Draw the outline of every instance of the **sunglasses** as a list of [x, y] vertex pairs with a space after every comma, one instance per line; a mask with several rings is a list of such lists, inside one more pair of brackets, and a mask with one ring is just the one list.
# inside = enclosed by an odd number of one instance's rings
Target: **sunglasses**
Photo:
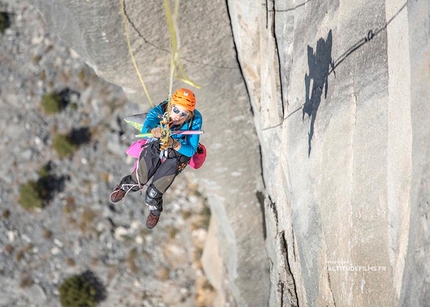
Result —
[[173, 106], [172, 109], [175, 114], [179, 114], [182, 116], [180, 117], [184, 117], [188, 116], [188, 114], [184, 112], [183, 112], [180, 110], [175, 106]]

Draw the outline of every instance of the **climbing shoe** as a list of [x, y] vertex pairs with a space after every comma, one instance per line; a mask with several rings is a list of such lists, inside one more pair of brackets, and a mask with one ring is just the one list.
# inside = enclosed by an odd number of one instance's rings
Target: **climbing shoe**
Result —
[[125, 192], [121, 187], [121, 185], [118, 185], [112, 192], [110, 195], [110, 202], [115, 205], [123, 202], [126, 194], [126, 190]]
[[159, 220], [161, 213], [162, 212], [156, 211], [150, 211], [150, 212], [147, 218], [146, 223], [146, 227], [149, 229], [153, 229], [157, 224]]
[[134, 192], [139, 190], [139, 188], [138, 184], [134, 181], [130, 175], [123, 177], [118, 186], [114, 189], [110, 195], [110, 199], [111, 203], [116, 204], [122, 203], [124, 200], [124, 198], [128, 192]]

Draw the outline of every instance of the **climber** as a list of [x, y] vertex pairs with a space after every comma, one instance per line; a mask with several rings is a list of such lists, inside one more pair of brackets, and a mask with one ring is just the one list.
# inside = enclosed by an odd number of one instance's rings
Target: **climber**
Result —
[[120, 203], [128, 192], [139, 191], [152, 177], [152, 183], [147, 187], [145, 198], [145, 203], [149, 207], [150, 211], [146, 221], [146, 227], [150, 229], [154, 228], [159, 221], [160, 215], [163, 210], [163, 201], [162, 197], [173, 182], [176, 177], [187, 165], [192, 156], [194, 155], [199, 145], [199, 135], [172, 135], [165, 139], [166, 133], [164, 128], [160, 119], [167, 115], [170, 121], [169, 128], [173, 130], [200, 130], [202, 125], [202, 117], [199, 111], [195, 109], [196, 101], [194, 93], [190, 90], [185, 88], [181, 88], [174, 93], [170, 99], [170, 104], [168, 99], [150, 110], [142, 127], [142, 133], [152, 133], [153, 137], [144, 150], [141, 151], [136, 169], [129, 175], [123, 177], [118, 185], [113, 191], [110, 196], [110, 201], [114, 204]]

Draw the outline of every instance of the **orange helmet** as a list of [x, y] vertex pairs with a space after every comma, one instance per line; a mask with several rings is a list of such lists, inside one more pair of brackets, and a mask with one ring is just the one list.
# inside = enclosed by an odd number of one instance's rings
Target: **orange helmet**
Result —
[[191, 90], [184, 88], [180, 88], [182, 89], [179, 89], [172, 95], [171, 100], [173, 104], [182, 106], [188, 110], [190, 111], [194, 111], [196, 103], [196, 98], [194, 94]]

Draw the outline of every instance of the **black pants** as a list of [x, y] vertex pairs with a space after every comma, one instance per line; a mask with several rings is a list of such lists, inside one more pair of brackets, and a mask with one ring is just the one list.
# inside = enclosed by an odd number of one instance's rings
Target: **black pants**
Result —
[[190, 158], [179, 153], [173, 149], [167, 149], [168, 154], [164, 162], [161, 164], [160, 155], [160, 141], [158, 140], [148, 144], [146, 149], [141, 152], [137, 169], [131, 174], [132, 179], [138, 183], [137, 176], [138, 174], [140, 184], [146, 184], [152, 177], [152, 185], [163, 195], [171, 185], [176, 177], [187, 165]]

